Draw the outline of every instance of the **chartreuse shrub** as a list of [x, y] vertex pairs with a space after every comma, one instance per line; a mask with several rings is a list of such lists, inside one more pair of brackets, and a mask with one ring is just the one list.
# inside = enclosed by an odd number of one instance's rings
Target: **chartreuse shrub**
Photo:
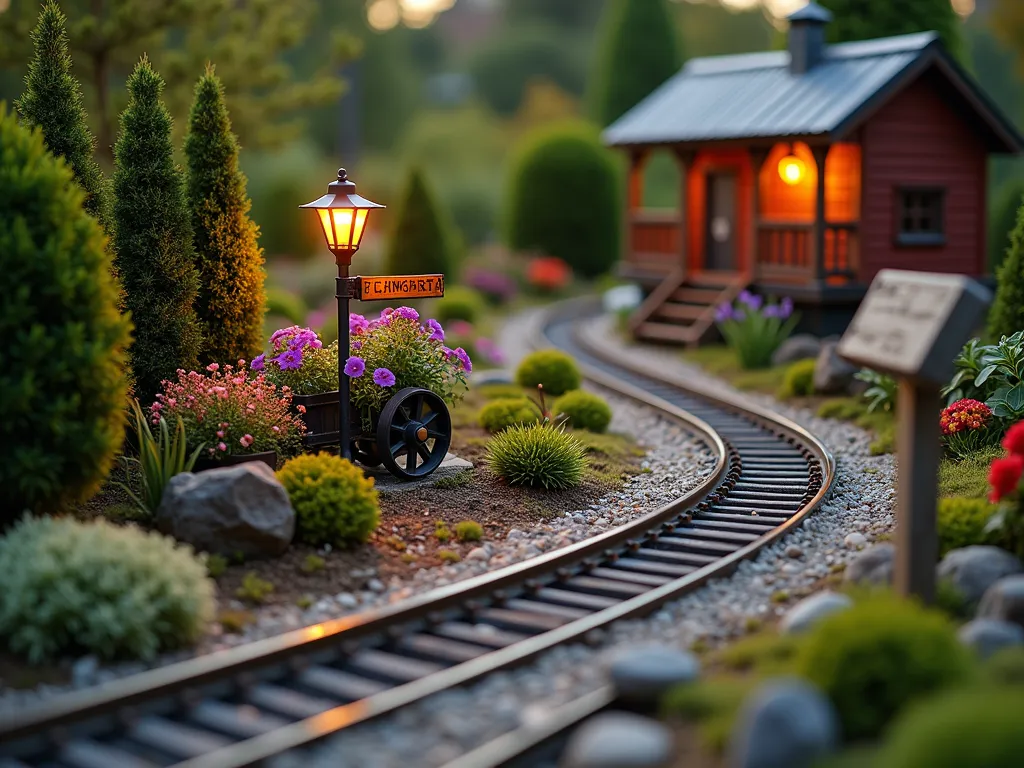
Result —
[[296, 538], [305, 543], [315, 545], [329, 544], [340, 547], [366, 541], [379, 523], [380, 511], [377, 492], [372, 478], [366, 477], [360, 469], [348, 461], [325, 453], [314, 455], [303, 455], [290, 460], [277, 473], [277, 477], [287, 491], [296, 515]]
[[262, 342], [262, 327], [266, 304], [264, 289], [263, 254], [258, 242], [259, 229], [248, 214], [252, 204], [246, 192], [247, 179], [238, 166], [239, 146], [232, 131], [221, 82], [209, 67], [196, 85], [184, 147], [188, 168], [188, 205], [190, 210], [199, 280], [199, 289], [195, 305], [203, 336], [200, 363], [231, 363], [241, 358], [250, 359], [259, 353]]
[[197, 639], [214, 614], [214, 588], [202, 559], [194, 555], [191, 549], [157, 533], [114, 525], [101, 519], [86, 524], [67, 518], [25, 518], [0, 539], [0, 636], [10, 650], [37, 663], [62, 655], [94, 654], [105, 659], [125, 657], [148, 659], [160, 652], [188, 645]]
[[19, 126], [15, 117], [0, 105], [0, 269], [5, 287], [0, 293], [0, 336], [3, 340], [0, 372], [0, 529], [25, 511], [50, 512], [90, 498], [107, 478], [124, 438], [124, 409], [127, 386], [124, 364], [131, 324], [117, 313], [118, 291], [113, 281], [103, 233], [96, 220], [83, 211], [84, 192], [73, 180], [70, 169], [46, 151], [41, 133]]
[[815, 359], [796, 360], [786, 368], [782, 384], [778, 393], [779, 399], [786, 399], [796, 397], [806, 397], [814, 394], [814, 387], [813, 382], [816, 363]]
[[125, 302], [136, 328], [130, 355], [136, 396], [145, 404], [152, 401], [163, 380], [174, 378], [177, 369], [196, 369], [201, 339], [200, 328], [193, 305], [197, 295], [198, 281], [183, 174], [174, 162], [171, 138], [172, 119], [160, 98], [164, 83], [144, 56], [128, 80], [129, 104], [121, 116], [121, 130], [115, 145], [114, 206], [116, 263], [125, 295]]
[[579, 388], [581, 381], [581, 375], [572, 357], [565, 353], [554, 349], [535, 351], [523, 358], [516, 371], [516, 380], [521, 387], [532, 388], [542, 385], [545, 393], [556, 396]]
[[434, 306], [434, 314], [437, 320], [443, 324], [458, 320], [473, 323], [477, 321], [483, 313], [485, 308], [485, 300], [479, 292], [471, 288], [463, 286], [446, 286], [444, 297], [437, 300]]
[[1024, 754], [1024, 730], [1021, 726], [1021, 713], [1024, 709], [1024, 689], [1007, 687], [993, 690], [952, 691], [917, 706], [898, 719], [891, 729], [885, 744], [873, 764], [879, 768], [1012, 768], [1020, 765]]
[[937, 522], [940, 552], [940, 557], [945, 555], [950, 550], [972, 545], [991, 544], [998, 544], [998, 535], [993, 531], [986, 531], [986, 526], [997, 508], [982, 498], [944, 498], [939, 500], [937, 511]]
[[570, 425], [574, 428], [596, 433], [602, 433], [606, 431], [611, 421], [612, 411], [606, 400], [598, 395], [581, 390], [572, 390], [556, 399], [552, 407], [552, 411], [555, 416], [566, 416]]
[[465, 520], [456, 524], [454, 532], [457, 539], [462, 542], [473, 542], [480, 541], [483, 537], [483, 529], [479, 522], [469, 520]]
[[505, 229], [507, 244], [517, 251], [536, 252], [562, 259], [580, 276], [591, 278], [607, 273], [618, 259], [621, 237], [621, 208], [619, 182], [615, 159], [591, 125], [571, 123], [544, 128], [526, 139], [513, 160], [506, 197]]
[[478, 417], [479, 424], [488, 432], [496, 433], [515, 425], [523, 426], [536, 423], [540, 420], [541, 415], [537, 407], [529, 400], [525, 398], [498, 398], [487, 403], [481, 410]]
[[587, 464], [585, 447], [576, 437], [547, 423], [527, 426], [512, 426], [492, 437], [487, 447], [486, 462], [492, 471], [511, 485], [522, 485], [553, 490], [562, 490], [580, 486]]
[[422, 170], [414, 167], [409, 173], [399, 205], [386, 257], [385, 268], [389, 275], [440, 273], [454, 279], [458, 251], [453, 224], [447, 211], [438, 201]]
[[814, 629], [797, 655], [796, 671], [823, 691], [835, 705], [847, 740], [854, 741], [876, 737], [890, 720], [907, 706], [941, 690], [962, 683], [970, 678], [974, 670], [971, 653], [957, 640], [955, 628], [943, 614], [885, 595], [868, 596], [848, 610], [828, 616]]

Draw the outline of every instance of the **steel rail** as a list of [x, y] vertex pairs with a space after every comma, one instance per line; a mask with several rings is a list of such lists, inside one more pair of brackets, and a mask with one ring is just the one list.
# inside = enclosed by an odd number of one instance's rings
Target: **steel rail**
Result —
[[[15, 766], [41, 765], [80, 768], [106, 765], [223, 768], [252, 765], [442, 691], [527, 660], [558, 644], [582, 640], [616, 620], [641, 615], [714, 577], [721, 576], [799, 522], [829, 490], [835, 465], [825, 447], [798, 426], [741, 404], [721, 403], [737, 419], [734, 430], [753, 458], [755, 487], [782, 489], [761, 518], [712, 512], [745, 476], [741, 456], [710, 425], [645, 387], [622, 382], [609, 362], [593, 355], [583, 365], [588, 379], [658, 409], [702, 436], [717, 454], [716, 468], [695, 489], [652, 513], [593, 538], [498, 571], [441, 588], [393, 606], [318, 624], [301, 630], [141, 674], [91, 690], [64, 696], [0, 724], [0, 756]], [[762, 446], [781, 440], [800, 445], [774, 469]], [[580, 309], [576, 304], [550, 317], [552, 327], [565, 312]], [[688, 390], [662, 379], [674, 393]], [[672, 537], [677, 529], [698, 538]], [[731, 519], [715, 523], [707, 514]], [[619, 377], [631, 370], [619, 364]]]

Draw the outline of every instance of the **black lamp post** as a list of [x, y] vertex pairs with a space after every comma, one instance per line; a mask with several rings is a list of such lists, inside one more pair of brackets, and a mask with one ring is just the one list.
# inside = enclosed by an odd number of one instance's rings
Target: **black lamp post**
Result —
[[336, 296], [338, 303], [339, 358], [338, 363], [339, 387], [339, 456], [351, 460], [349, 404], [350, 396], [349, 380], [344, 372], [345, 361], [349, 354], [350, 343], [349, 318], [349, 301], [355, 294], [353, 281], [349, 275], [352, 256], [358, 250], [365, 228], [369, 209], [386, 207], [357, 195], [355, 184], [347, 178], [347, 171], [343, 168], [338, 170], [338, 179], [329, 184], [327, 194], [316, 200], [299, 207], [316, 209], [324, 232], [328, 248], [335, 256], [338, 271]]

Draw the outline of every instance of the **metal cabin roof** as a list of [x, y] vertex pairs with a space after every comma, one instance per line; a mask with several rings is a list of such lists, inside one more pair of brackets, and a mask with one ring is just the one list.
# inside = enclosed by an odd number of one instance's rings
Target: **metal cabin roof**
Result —
[[845, 121], [939, 43], [934, 31], [873, 40], [828, 45], [822, 61], [804, 74], [791, 74], [788, 50], [692, 59], [685, 67], [604, 131], [604, 142], [613, 146], [722, 140], [825, 135], [835, 132]]

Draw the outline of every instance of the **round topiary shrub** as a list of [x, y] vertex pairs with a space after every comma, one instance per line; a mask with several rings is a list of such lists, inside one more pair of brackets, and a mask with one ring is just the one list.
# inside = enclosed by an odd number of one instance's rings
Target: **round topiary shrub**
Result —
[[974, 670], [972, 655], [957, 639], [954, 627], [942, 614], [887, 595], [870, 597], [850, 609], [828, 616], [813, 630], [797, 657], [797, 672], [820, 687], [837, 707], [846, 740], [854, 741], [877, 736], [892, 717], [906, 706], [930, 694], [968, 679]]
[[612, 411], [606, 400], [598, 395], [581, 390], [568, 391], [553, 403], [552, 412], [556, 416], [565, 415], [568, 419], [569, 423], [573, 428], [585, 430], [596, 433], [602, 433], [606, 431], [612, 419]]
[[366, 541], [379, 524], [380, 512], [378, 496], [373, 479], [365, 476], [361, 470], [349, 461], [324, 453], [314, 455], [303, 455], [290, 460], [277, 473], [277, 477], [287, 491], [296, 515], [296, 539], [307, 544], [343, 547]]
[[586, 463], [585, 448], [579, 440], [567, 432], [549, 425], [537, 424], [528, 426], [513, 426], [495, 435], [488, 444], [486, 462], [492, 471], [511, 485], [523, 485], [551, 490], [562, 490], [579, 486], [582, 481]]
[[578, 389], [581, 383], [581, 375], [572, 357], [561, 351], [550, 349], [534, 352], [523, 358], [516, 371], [516, 380], [520, 386], [533, 389], [542, 384], [546, 394], [558, 396], [572, 390]]
[[968, 498], [944, 498], [939, 500], [937, 511], [937, 524], [941, 557], [951, 550], [972, 545], [999, 544], [998, 532], [985, 530], [987, 524], [997, 508], [984, 499]]
[[779, 399], [786, 399], [796, 397], [806, 397], [814, 394], [814, 386], [813, 382], [816, 363], [815, 359], [797, 360], [787, 367], [779, 393]]
[[463, 286], [451, 286], [445, 288], [445, 295], [436, 301], [432, 315], [443, 325], [451, 321], [460, 320], [471, 323], [476, 322], [483, 312], [485, 307], [485, 301], [481, 294], [474, 289]]
[[538, 409], [532, 402], [525, 398], [500, 398], [491, 401], [482, 408], [478, 416], [478, 420], [481, 426], [489, 432], [496, 433], [515, 425], [523, 426], [535, 423], [540, 420], [540, 414]]
[[539, 252], [562, 259], [572, 267], [573, 272], [584, 277], [594, 277], [607, 273], [618, 259], [621, 239], [621, 207], [618, 175], [614, 158], [591, 125], [565, 124], [543, 129], [526, 140], [513, 161], [507, 195], [506, 236], [509, 246], [516, 250]]
[[875, 763], [880, 768], [1014, 768], [1021, 765], [1024, 748], [1024, 730], [1021, 726], [1021, 713], [1024, 709], [1024, 689], [1003, 688], [994, 690], [975, 690], [950, 692], [915, 707], [895, 723]]
[[41, 133], [20, 126], [14, 116], [0, 106], [0, 268], [5, 288], [0, 294], [0, 336], [3, 340], [3, 362], [0, 374], [0, 529], [14, 522], [25, 511], [50, 512], [91, 498], [107, 477], [123, 441], [126, 399], [125, 350], [130, 340], [130, 323], [117, 312], [118, 297], [101, 227], [82, 207], [85, 195], [68, 168], [45, 150]]
[[94, 654], [103, 658], [152, 658], [159, 652], [188, 645], [196, 640], [215, 613], [214, 585], [207, 575], [206, 563], [189, 548], [154, 532], [144, 532], [132, 526], [116, 526], [101, 519], [86, 524], [67, 518], [25, 518], [0, 539], [0, 635], [9, 650], [25, 656], [34, 664], [62, 655]]

